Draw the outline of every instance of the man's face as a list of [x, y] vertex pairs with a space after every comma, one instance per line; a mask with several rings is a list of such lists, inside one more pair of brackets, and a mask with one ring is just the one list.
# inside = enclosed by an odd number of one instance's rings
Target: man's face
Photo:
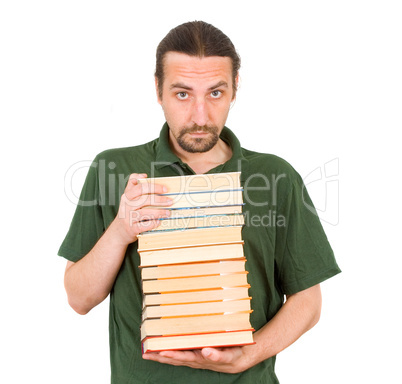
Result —
[[200, 58], [174, 52], [167, 52], [164, 61], [164, 78], [162, 98], [158, 97], [158, 101], [162, 106], [170, 131], [170, 140], [174, 146], [178, 145], [181, 149], [191, 153], [207, 152], [218, 142], [220, 134], [225, 124], [230, 109], [230, 105], [234, 98], [232, 82], [232, 65], [230, 57], [206, 57]]

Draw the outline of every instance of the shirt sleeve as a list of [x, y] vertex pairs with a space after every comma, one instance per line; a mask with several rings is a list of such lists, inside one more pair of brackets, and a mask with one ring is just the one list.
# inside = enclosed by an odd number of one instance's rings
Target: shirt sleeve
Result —
[[280, 287], [284, 293], [289, 295], [311, 287], [341, 272], [337, 264], [332, 250], [315, 209], [300, 176], [293, 181], [289, 194], [282, 203], [278, 210], [283, 216], [285, 221], [283, 226], [277, 228], [275, 256]]
[[71, 261], [76, 262], [86, 255], [94, 246], [105, 230], [103, 217], [99, 199], [99, 184], [96, 158], [92, 163], [90, 167], [80, 195], [80, 197], [68, 232], [58, 251], [58, 255], [63, 257]]

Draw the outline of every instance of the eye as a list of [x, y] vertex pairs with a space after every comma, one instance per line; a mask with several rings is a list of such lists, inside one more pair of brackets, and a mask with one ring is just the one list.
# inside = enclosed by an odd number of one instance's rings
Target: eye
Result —
[[178, 92], [177, 94], [177, 98], [180, 100], [184, 100], [188, 98], [188, 96], [187, 92]]
[[218, 90], [215, 90], [211, 92], [212, 99], [213, 98], [219, 98], [222, 94], [222, 92]]

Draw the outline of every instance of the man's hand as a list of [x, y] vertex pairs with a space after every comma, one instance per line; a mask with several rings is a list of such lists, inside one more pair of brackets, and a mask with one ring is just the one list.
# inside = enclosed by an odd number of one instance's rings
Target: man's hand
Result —
[[139, 183], [138, 179], [146, 178], [147, 174], [131, 174], [123, 195], [122, 194], [118, 214], [112, 224], [117, 227], [117, 233], [123, 242], [130, 244], [136, 240], [138, 234], [156, 228], [159, 224], [159, 219], [169, 217], [169, 210], [151, 208], [151, 206], [167, 207], [172, 204], [172, 200], [165, 196], [159, 196], [167, 191], [166, 187], [158, 184], [144, 183]]
[[243, 347], [217, 348], [204, 348], [200, 350], [188, 351], [164, 351], [144, 354], [143, 358], [147, 360], [151, 360], [178, 366], [187, 366], [192, 368], [205, 369], [227, 373], [238, 373], [244, 371], [250, 367], [249, 363], [250, 359], [248, 357], [250, 350], [249, 346], [245, 346]]
[[155, 228], [159, 225], [158, 218], [168, 217], [168, 210], [151, 208], [150, 205], [157, 205], [162, 207], [171, 205], [171, 199], [158, 195], [167, 192], [162, 185], [139, 184], [137, 180], [147, 176], [143, 174], [132, 174], [121, 198], [118, 214], [103, 235], [89, 253], [76, 263], [68, 262], [66, 267], [65, 278], [65, 287], [71, 307], [80, 314], [86, 314], [108, 296], [124, 259], [127, 246], [136, 240], [139, 233]]
[[144, 359], [172, 365], [182, 365], [194, 368], [205, 369], [227, 373], [238, 373], [244, 371], [261, 362], [279, 353], [293, 343], [303, 334], [310, 329], [318, 322], [321, 309], [321, 292], [319, 284], [288, 296], [285, 303], [274, 317], [260, 329], [253, 334], [255, 344], [240, 347], [220, 348], [205, 348], [201, 350], [189, 351], [164, 351], [157, 353], [147, 353], [143, 355]]

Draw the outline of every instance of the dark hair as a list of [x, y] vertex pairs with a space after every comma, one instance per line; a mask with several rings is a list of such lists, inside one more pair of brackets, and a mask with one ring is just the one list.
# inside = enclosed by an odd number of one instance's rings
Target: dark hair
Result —
[[171, 30], [158, 45], [156, 55], [156, 66], [155, 75], [158, 81], [158, 92], [161, 99], [164, 79], [164, 57], [167, 52], [177, 52], [186, 54], [191, 56], [206, 57], [214, 56], [227, 57], [231, 57], [232, 65], [233, 91], [236, 94], [236, 79], [240, 66], [240, 58], [231, 40], [220, 30], [212, 25], [202, 21], [195, 21], [182, 24]]

